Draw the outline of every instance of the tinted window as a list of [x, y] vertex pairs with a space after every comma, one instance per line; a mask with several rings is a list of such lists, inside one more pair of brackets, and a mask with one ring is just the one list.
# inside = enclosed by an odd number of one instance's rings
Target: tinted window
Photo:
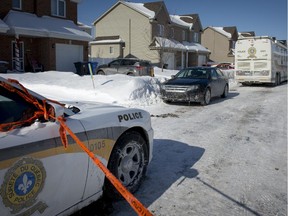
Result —
[[114, 61], [113, 61], [109, 64], [112, 66], [119, 66], [120, 64], [120, 60], [116, 60]]
[[209, 77], [210, 71], [209, 69], [201, 68], [190, 68], [182, 70], [177, 74], [176, 73], [176, 77], [181, 78], [199, 79], [207, 79]]
[[216, 71], [217, 71], [218, 76], [223, 77], [224, 75], [222, 71], [217, 69]]
[[218, 76], [218, 75], [215, 69], [213, 69], [212, 72], [211, 76], [212, 74], [212, 78], [216, 78], [217, 80]]
[[34, 110], [35, 110], [32, 106], [19, 96], [16, 94], [12, 93], [8, 91], [2, 87], [0, 87], [0, 114], [1, 112], [0, 119], [0, 124], [5, 123], [9, 123], [27, 119], [33, 116], [34, 114]]

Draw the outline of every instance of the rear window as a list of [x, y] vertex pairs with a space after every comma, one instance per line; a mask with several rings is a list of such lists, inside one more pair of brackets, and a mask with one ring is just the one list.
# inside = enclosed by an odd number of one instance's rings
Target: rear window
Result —
[[146, 61], [141, 61], [140, 64], [140, 66], [145, 66], [146, 67], [150, 66], [150, 62]]

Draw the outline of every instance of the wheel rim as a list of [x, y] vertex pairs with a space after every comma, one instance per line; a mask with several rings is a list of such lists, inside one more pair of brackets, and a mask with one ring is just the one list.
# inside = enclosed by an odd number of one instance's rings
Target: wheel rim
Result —
[[136, 142], [134, 143], [129, 143], [129, 144], [125, 146], [126, 147], [119, 152], [118, 152], [120, 156], [118, 166], [118, 178], [122, 183], [123, 185], [127, 186], [136, 180], [141, 178], [142, 173], [144, 164], [144, 155], [141, 151], [139, 146]]
[[205, 96], [205, 103], [208, 104], [209, 104], [211, 98], [211, 94], [209, 90], [207, 90]]

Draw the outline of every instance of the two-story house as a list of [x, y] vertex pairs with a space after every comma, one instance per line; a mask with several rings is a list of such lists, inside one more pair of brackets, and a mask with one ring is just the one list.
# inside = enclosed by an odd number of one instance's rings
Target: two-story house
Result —
[[90, 42], [91, 53], [91, 57], [96, 58], [108, 59], [121, 57], [136, 57], [142, 59], [150, 60], [154, 64], [160, 66], [164, 65], [170, 69], [176, 69], [190, 66], [201, 65], [207, 62], [210, 51], [201, 45], [201, 38], [202, 26], [198, 14], [181, 15], [169, 15], [164, 1], [141, 3], [137, 3], [122, 1], [118, 1], [107, 11], [93, 23], [96, 30], [96, 37], [94, 41]]
[[37, 66], [39, 70], [76, 71], [73, 63], [79, 61], [88, 61], [88, 42], [92, 40], [92, 37], [77, 26], [77, 7], [80, 0], [0, 0], [0, 60], [5, 61], [9, 63], [9, 69], [21, 72], [26, 71], [33, 71]]
[[206, 28], [205, 28], [202, 35], [202, 42], [203, 46], [204, 46], [211, 51], [210, 58], [213, 61], [217, 63], [225, 62], [234, 64], [234, 60], [235, 60], [234, 54], [235, 44], [238, 39], [238, 34], [237, 27], [234, 26], [230, 27], [214, 27], [210, 26]]

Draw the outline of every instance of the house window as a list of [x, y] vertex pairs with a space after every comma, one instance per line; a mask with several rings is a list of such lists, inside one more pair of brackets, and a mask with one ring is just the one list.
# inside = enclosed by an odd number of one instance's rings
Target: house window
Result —
[[198, 32], [194, 32], [193, 37], [193, 42], [194, 42], [198, 43], [199, 41], [199, 33]]
[[111, 45], [109, 48], [109, 53], [112, 54], [114, 53], [114, 49]]
[[236, 41], [230, 40], [229, 46], [231, 46], [228, 48], [232, 49], [236, 49], [235, 48]]
[[182, 41], [186, 41], [186, 36], [187, 38], [186, 34], [186, 31], [184, 30], [182, 30]]
[[164, 25], [158, 24], [158, 36], [164, 36]]
[[170, 31], [170, 38], [174, 39], [174, 28], [171, 28]]
[[66, 4], [65, 0], [52, 0], [51, 3], [51, 9], [52, 15], [56, 16], [65, 17], [66, 17]]
[[22, 8], [22, 0], [13, 0], [12, 3], [12, 5], [13, 9], [17, 9], [21, 10]]

